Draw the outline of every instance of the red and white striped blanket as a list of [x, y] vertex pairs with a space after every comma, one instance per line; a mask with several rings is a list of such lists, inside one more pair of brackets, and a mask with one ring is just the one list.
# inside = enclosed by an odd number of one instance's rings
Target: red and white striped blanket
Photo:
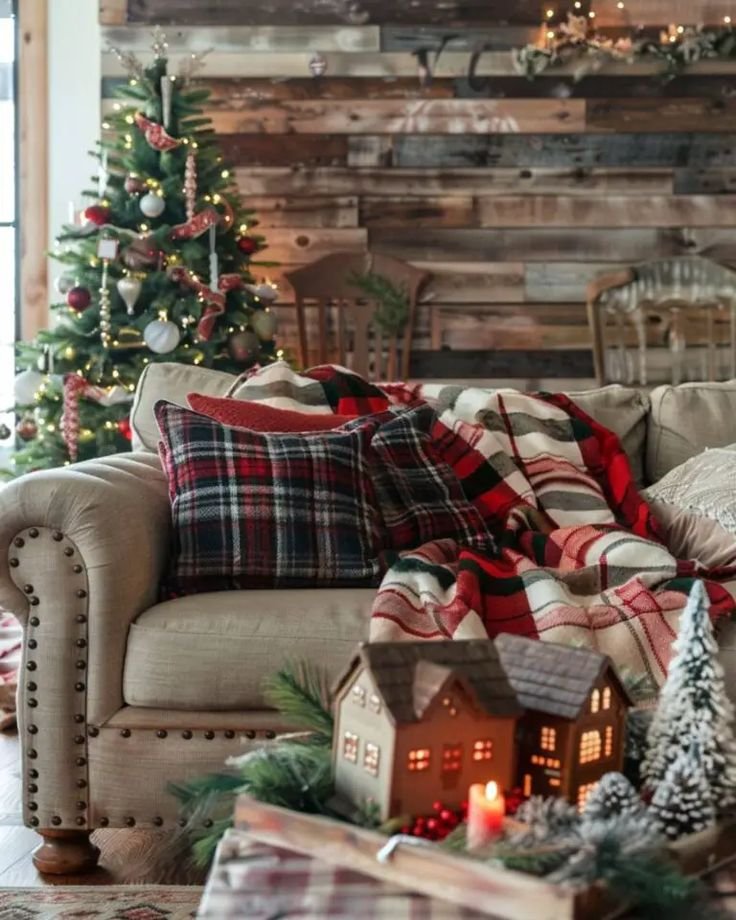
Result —
[[[617, 438], [563, 396], [534, 396], [507, 390], [427, 386], [411, 388], [411, 399], [423, 399], [436, 406], [443, 426], [467, 443], [462, 465], [454, 467], [462, 483], [464, 470], [485, 470], [485, 483], [479, 486], [477, 471], [474, 480], [474, 504], [481, 509], [499, 543], [499, 553], [481, 553], [447, 540], [424, 545], [406, 553], [386, 574], [374, 603], [370, 637], [372, 641], [486, 637], [508, 632], [594, 648], [609, 655], [619, 667], [656, 685], [663, 683], [679, 618], [694, 577], [705, 578], [714, 618], [736, 609], [736, 567], [715, 572], [700, 571], [694, 562], [676, 560], [661, 542], [658, 525], [644, 499], [635, 488], [629, 462]], [[390, 387], [394, 399], [408, 399], [399, 388]]]

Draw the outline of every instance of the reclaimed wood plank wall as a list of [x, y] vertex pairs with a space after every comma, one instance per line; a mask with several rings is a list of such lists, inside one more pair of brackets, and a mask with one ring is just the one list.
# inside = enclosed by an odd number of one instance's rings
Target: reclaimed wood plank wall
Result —
[[[236, 172], [238, 184], [269, 240], [268, 256], [282, 264], [271, 277], [335, 250], [388, 252], [433, 272], [419, 312], [414, 375], [437, 378], [517, 379], [530, 386], [593, 376], [584, 304], [585, 286], [598, 273], [640, 260], [695, 252], [736, 265], [736, 102], [733, 65], [708, 60], [668, 83], [656, 79], [649, 64], [619, 65], [576, 82], [572, 73], [559, 71], [531, 82], [514, 73], [509, 50], [536, 38], [548, 7], [560, 18], [573, 3], [492, 0], [264, 0], [257, 4], [238, 0], [100, 0], [103, 43], [146, 53], [153, 23], [166, 27], [172, 59], [211, 47], [203, 81], [212, 91], [209, 113]], [[721, 22], [733, 9], [731, 0], [627, 0], [623, 10], [612, 0], [585, 0], [578, 9], [615, 35], [625, 26], [657, 30], [671, 22]], [[114, 54], [103, 52], [102, 107], [108, 106], [124, 73]], [[294, 331], [290, 289], [282, 284], [280, 323], [287, 344]], [[310, 76], [309, 61], [316, 52], [325, 58], [328, 70], [320, 79]], [[425, 52], [434, 76], [427, 86], [419, 85], [418, 62]], [[479, 44], [486, 46], [471, 75], [469, 58]]]

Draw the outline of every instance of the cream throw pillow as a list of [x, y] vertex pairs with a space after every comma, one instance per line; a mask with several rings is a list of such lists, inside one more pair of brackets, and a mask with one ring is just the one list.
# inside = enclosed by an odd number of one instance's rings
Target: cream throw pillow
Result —
[[663, 526], [668, 547], [677, 558], [696, 559], [708, 568], [733, 564], [736, 560], [736, 446], [708, 450], [688, 460], [668, 473], [657, 483], [646, 490], [644, 494], [656, 516]]

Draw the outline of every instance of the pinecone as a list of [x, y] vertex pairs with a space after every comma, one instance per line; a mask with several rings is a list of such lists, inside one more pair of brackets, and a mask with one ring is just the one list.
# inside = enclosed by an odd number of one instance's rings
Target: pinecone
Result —
[[586, 801], [583, 814], [586, 819], [597, 820], [623, 815], [638, 815], [642, 810], [642, 804], [636, 791], [627, 778], [618, 772], [611, 772], [604, 775], [589, 795]]

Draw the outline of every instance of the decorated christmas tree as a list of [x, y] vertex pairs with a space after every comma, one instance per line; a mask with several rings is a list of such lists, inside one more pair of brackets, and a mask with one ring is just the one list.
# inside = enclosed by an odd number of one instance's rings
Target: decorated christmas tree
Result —
[[648, 735], [648, 748], [642, 767], [642, 773], [646, 786], [655, 794], [675, 762], [681, 759], [682, 754], [690, 755], [693, 739], [697, 740], [700, 761], [711, 800], [722, 810], [736, 802], [736, 743], [733, 730], [734, 711], [726, 693], [722, 668], [717, 658], [718, 650], [709, 614], [709, 601], [702, 581], [694, 583], [680, 621], [679, 634], [673, 646], [674, 654]]
[[19, 374], [16, 380], [17, 437], [21, 443], [14, 459], [17, 473], [45, 468], [128, 449], [130, 438], [129, 413], [135, 384], [148, 362], [175, 361], [237, 372], [275, 357], [275, 318], [267, 308], [276, 296], [265, 275], [268, 263], [256, 260], [266, 241], [253, 230], [257, 222], [244, 209], [207, 117], [201, 113], [209, 92], [192, 85], [192, 77], [202, 64], [202, 56], [190, 56], [177, 73], [169, 73], [165, 37], [155, 30], [152, 63], [145, 67], [134, 54], [116, 52], [131, 77], [119, 91], [120, 99], [102, 123], [103, 135], [96, 156], [100, 173], [95, 188], [82, 193], [89, 202], [81, 221], [64, 226], [53, 254], [62, 267], [55, 287], [63, 300], [52, 307], [55, 322], [34, 341], [19, 345]]
[[657, 786], [650, 805], [649, 814], [656, 824], [668, 838], [675, 839], [686, 834], [699, 832], [715, 823], [715, 809], [704, 767], [699, 755], [697, 745], [693, 745], [689, 752], [680, 751], [673, 763], [669, 766], [663, 779]]

